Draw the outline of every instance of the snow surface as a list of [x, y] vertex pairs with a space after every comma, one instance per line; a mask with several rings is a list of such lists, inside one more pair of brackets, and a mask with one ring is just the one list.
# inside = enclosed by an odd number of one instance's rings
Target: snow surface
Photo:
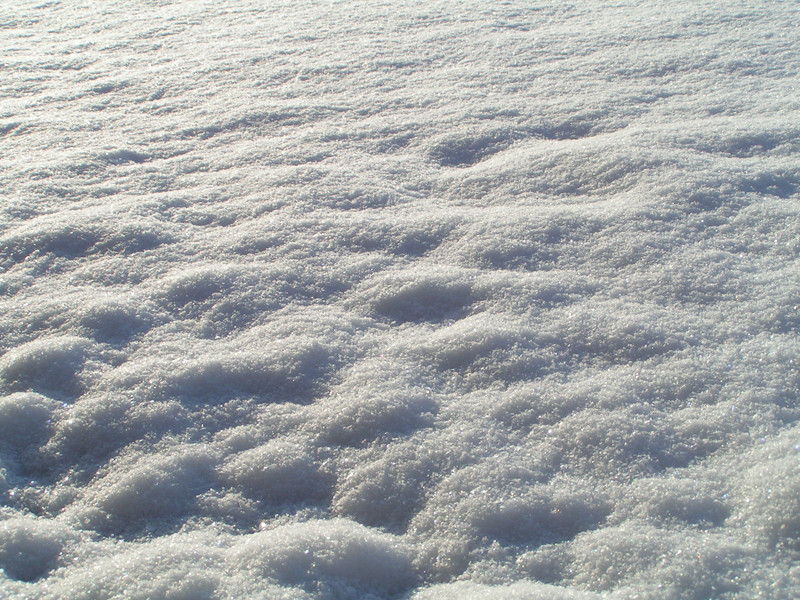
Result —
[[800, 4], [793, 2], [462, 2], [440, 1], [38, 2], [7, 0], [0, 12], [0, 596], [12, 598], [328, 599], [797, 598], [800, 582]]

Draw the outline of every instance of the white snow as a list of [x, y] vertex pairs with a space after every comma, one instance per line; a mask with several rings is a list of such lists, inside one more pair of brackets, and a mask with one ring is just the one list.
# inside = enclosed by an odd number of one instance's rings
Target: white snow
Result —
[[9, 0], [0, 14], [0, 598], [266, 599], [795, 598], [800, 585], [800, 8], [793, 2], [500, 2], [316, 0], [92, 3]]

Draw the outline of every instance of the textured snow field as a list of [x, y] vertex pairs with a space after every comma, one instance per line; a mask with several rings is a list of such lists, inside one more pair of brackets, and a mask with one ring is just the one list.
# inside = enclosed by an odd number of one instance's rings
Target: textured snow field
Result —
[[447, 1], [35, 2], [6, 0], [0, 14], [0, 598], [307, 599], [798, 598], [800, 581], [800, 7], [796, 2], [451, 2]]

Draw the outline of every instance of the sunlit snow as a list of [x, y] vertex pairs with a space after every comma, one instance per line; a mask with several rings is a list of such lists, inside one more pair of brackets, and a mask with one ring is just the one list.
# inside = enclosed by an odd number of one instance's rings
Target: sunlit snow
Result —
[[0, 13], [0, 597], [64, 599], [385, 599], [797, 598], [800, 577], [800, 3], [788, 2], [361, 1], [77, 2], [7, 0]]

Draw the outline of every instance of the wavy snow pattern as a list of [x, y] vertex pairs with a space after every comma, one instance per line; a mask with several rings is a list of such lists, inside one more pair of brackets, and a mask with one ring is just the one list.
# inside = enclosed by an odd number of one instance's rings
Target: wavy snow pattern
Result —
[[12, 598], [293, 599], [794, 598], [800, 588], [800, 342], [800, 162], [796, 4], [641, 2], [555, 4], [536, 1], [482, 2], [186, 2], [81, 4], [12, 0], [0, 6], [0, 191], [0, 596]]

